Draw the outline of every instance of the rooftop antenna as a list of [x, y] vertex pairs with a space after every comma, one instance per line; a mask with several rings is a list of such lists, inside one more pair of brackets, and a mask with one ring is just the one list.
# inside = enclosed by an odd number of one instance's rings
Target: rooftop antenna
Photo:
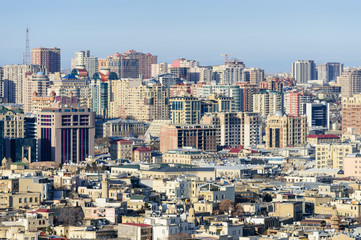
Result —
[[29, 65], [30, 63], [30, 54], [29, 39], [29, 28], [27, 25], [26, 32], [26, 45], [25, 54], [23, 54], [23, 64], [25, 65]]

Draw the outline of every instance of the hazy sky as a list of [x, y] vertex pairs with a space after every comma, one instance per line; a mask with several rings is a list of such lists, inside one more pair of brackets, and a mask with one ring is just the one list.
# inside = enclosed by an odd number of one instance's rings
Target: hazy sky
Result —
[[70, 58], [74, 56], [75, 51], [89, 49], [91, 54], [102, 58], [117, 52], [123, 52], [130, 49], [151, 53], [158, 56], [158, 62], [170, 62], [180, 57], [198, 60], [201, 65], [222, 64], [224, 59], [220, 54], [227, 53], [243, 60], [248, 67], [262, 67], [267, 72], [290, 72], [292, 61], [299, 59], [313, 59], [318, 63], [330, 61], [341, 61], [347, 66], [361, 66], [361, 33], [360, 29], [361, 17], [361, 0], [251, 0], [219, 1], [207, 0], [185, 0], [181, 1], [169, 0], [146, 0], [142, 1], [132, 0], [63, 0], [59, 1], [45, 0], [41, 1], [35, 0], [0, 0], [0, 65], [21, 63], [25, 45], [25, 27], [30, 26], [30, 48], [59, 46], [62, 51], [62, 68], [70, 68]]

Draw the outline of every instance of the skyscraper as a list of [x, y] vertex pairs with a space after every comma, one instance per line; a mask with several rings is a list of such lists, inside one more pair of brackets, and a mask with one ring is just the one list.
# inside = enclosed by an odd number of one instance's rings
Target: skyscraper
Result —
[[122, 54], [125, 57], [131, 59], [138, 59], [139, 67], [139, 75], [146, 79], [151, 77], [152, 76], [151, 72], [152, 68], [152, 64], [157, 64], [157, 56], [155, 56], [149, 53], [145, 53], [134, 51], [136, 50], [131, 49]]
[[296, 81], [298, 83], [306, 83], [310, 80], [315, 80], [317, 79], [316, 68], [315, 64], [313, 60], [296, 60], [292, 65], [292, 76]]
[[262, 117], [266, 118], [268, 115], [272, 115], [278, 111], [284, 112], [283, 111], [283, 94], [280, 92], [273, 91], [269, 90], [262, 90], [256, 94], [253, 95], [253, 112], [255, 112], [260, 113]]
[[266, 128], [265, 130], [266, 134], [265, 138], [266, 142], [266, 149], [272, 149], [283, 148], [293, 146], [302, 146], [306, 144], [307, 130], [307, 121], [306, 116], [302, 116], [298, 117], [282, 115], [282, 112], [278, 112], [274, 115], [267, 117]]
[[53, 161], [57, 163], [77, 163], [85, 160], [86, 157], [90, 156], [94, 156], [95, 121], [95, 114], [88, 108], [78, 107], [76, 103], [69, 102], [63, 103], [56, 102], [50, 107], [43, 108], [37, 115], [37, 134], [39, 141], [39, 161]]
[[259, 68], [248, 68], [243, 70], [243, 81], [245, 82], [249, 82], [250, 84], [257, 85], [264, 80], [264, 70]]
[[350, 97], [354, 94], [359, 93], [361, 92], [361, 68], [347, 68], [349, 69], [345, 69], [343, 73], [337, 78], [338, 85], [341, 86], [341, 93], [342, 97]]
[[39, 72], [44, 72], [44, 67], [37, 65], [5, 65], [4, 68], [4, 75], [3, 79], [5, 80], [9, 80], [11, 82], [9, 86], [14, 86], [15, 84], [15, 92], [9, 92], [8, 97], [8, 102], [13, 103], [23, 103], [23, 85], [24, 79], [26, 76], [26, 74], [30, 75]]
[[47, 75], [46, 75], [42, 72], [38, 72], [37, 74], [29, 75], [24, 79], [23, 95], [24, 111], [25, 113], [29, 113], [32, 112], [32, 97], [35, 92], [37, 96], [46, 96], [47, 94], [47, 89], [48, 89], [50, 85], [50, 81]]
[[305, 106], [305, 115], [307, 116], [307, 120], [309, 129], [311, 129], [317, 127], [321, 127], [329, 129], [330, 127], [330, 118], [329, 107], [329, 103], [323, 102], [317, 102], [313, 103], [306, 103]]
[[294, 90], [289, 92], [284, 93], [284, 106], [285, 112], [287, 115], [296, 116], [300, 116], [304, 115], [305, 111], [304, 110], [304, 104], [308, 102], [311, 102], [312, 98], [310, 94], [308, 94]]
[[334, 62], [331, 62], [327, 63], [321, 64], [317, 66], [318, 78], [318, 80], [321, 80], [326, 83], [331, 81], [335, 81], [337, 78], [337, 77], [341, 75], [343, 71], [343, 64]]
[[360, 119], [361, 115], [361, 94], [356, 94], [351, 97], [343, 97], [342, 100], [342, 134], [345, 134], [349, 129], [353, 129], [355, 134], [357, 134], [361, 135], [361, 123]]
[[90, 78], [92, 78], [94, 74], [94, 73], [98, 72], [98, 57], [92, 56], [90, 54], [90, 50], [82, 50], [84, 51], [79, 51], [75, 53], [75, 58], [72, 58], [71, 61], [71, 68], [74, 69], [79, 67], [80, 66], [84, 66]]
[[48, 48], [40, 47], [38, 48], [33, 48], [31, 51], [31, 64], [43, 66], [45, 69], [46, 73], [51, 73], [60, 72], [61, 68], [61, 52], [60, 48]]

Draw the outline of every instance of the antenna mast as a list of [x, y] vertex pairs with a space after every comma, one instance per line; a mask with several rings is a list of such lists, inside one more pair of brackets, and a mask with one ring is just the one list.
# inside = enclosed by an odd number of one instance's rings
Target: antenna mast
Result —
[[23, 56], [23, 64], [28, 65], [30, 64], [30, 54], [29, 39], [29, 29], [27, 26], [26, 31], [26, 45], [25, 54]]

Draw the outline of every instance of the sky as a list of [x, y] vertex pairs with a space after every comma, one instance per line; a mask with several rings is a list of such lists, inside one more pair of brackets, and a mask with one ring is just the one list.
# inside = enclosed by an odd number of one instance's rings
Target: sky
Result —
[[335, 61], [341, 62], [348, 66], [361, 66], [361, 33], [360, 29], [361, 17], [361, 0], [246, 0], [184, 0], [180, 1], [170, 0], [72, 0], [51, 1], [47, 0], [0, 0], [0, 66], [8, 64], [20, 64], [25, 47], [25, 28], [29, 26], [30, 48], [43, 47], [60, 47], [62, 52], [62, 68], [70, 68], [70, 61], [76, 51], [89, 49], [92, 55], [103, 58], [116, 52], [124, 52], [130, 49], [142, 52], [147, 52], [158, 56], [158, 62], [171, 62], [181, 57], [198, 60], [201, 65], [218, 65], [224, 62], [223, 54], [243, 60], [247, 67], [261, 67], [268, 73], [289, 72], [293, 61], [311, 59], [318, 64]]

